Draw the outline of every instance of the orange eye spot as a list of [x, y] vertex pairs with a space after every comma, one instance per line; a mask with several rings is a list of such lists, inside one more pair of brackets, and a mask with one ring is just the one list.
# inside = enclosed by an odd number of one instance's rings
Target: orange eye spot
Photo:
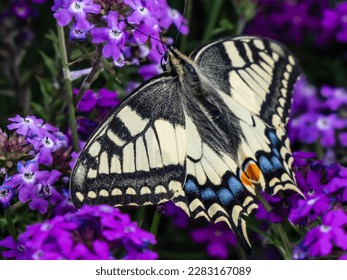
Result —
[[259, 181], [261, 177], [261, 171], [258, 167], [254, 162], [250, 162], [246, 167], [245, 172], [248, 178], [253, 181]]
[[253, 187], [254, 187], [254, 186], [250, 180], [248, 178], [244, 172], [241, 172], [241, 176], [240, 177], [241, 181], [244, 186]]

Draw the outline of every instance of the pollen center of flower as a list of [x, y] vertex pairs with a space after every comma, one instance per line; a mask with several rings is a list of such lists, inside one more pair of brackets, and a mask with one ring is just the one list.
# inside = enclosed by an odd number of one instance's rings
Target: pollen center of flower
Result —
[[331, 227], [329, 226], [324, 225], [320, 226], [320, 228], [321, 232], [326, 233], [330, 231], [331, 229]]
[[0, 197], [6, 197], [9, 193], [10, 191], [8, 189], [4, 189], [0, 191]]
[[53, 141], [49, 138], [47, 137], [46, 136], [43, 140], [44, 147], [45, 146], [50, 148], [54, 146], [54, 145]]
[[328, 119], [324, 117], [322, 117], [318, 119], [317, 124], [318, 128], [322, 129], [324, 130], [329, 128], [330, 127], [330, 123]]
[[344, 99], [346, 96], [346, 91], [343, 89], [337, 89], [335, 92], [335, 96], [340, 99]]
[[27, 172], [25, 173], [24, 174], [24, 179], [29, 180], [33, 178], [34, 174], [34, 172]]
[[75, 12], [79, 12], [84, 10], [83, 9], [84, 5], [82, 3], [78, 2], [73, 2], [75, 3], [72, 3], [71, 7], [70, 5], [71, 9]]
[[143, 7], [141, 7], [137, 10], [142, 14], [143, 14], [143, 15], [147, 13], [147, 9]]
[[24, 123], [29, 124], [33, 123], [32, 122], [32, 120], [28, 118], [24, 118], [23, 121], [24, 119]]
[[121, 34], [121, 31], [117, 30], [118, 29], [113, 29], [111, 32], [112, 36], [116, 38], [119, 38]]
[[177, 11], [173, 9], [170, 9], [170, 17], [174, 19], [180, 18], [179, 17], [179, 15]]

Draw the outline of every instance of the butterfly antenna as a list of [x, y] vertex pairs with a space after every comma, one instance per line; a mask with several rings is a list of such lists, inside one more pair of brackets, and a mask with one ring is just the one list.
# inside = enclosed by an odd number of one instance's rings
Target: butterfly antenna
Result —
[[174, 46], [177, 46], [177, 42], [180, 34], [180, 32], [182, 28], [186, 13], [187, 7], [187, 0], [185, 0], [184, 3], [183, 13], [182, 18], [179, 29], [178, 30], [174, 43]]

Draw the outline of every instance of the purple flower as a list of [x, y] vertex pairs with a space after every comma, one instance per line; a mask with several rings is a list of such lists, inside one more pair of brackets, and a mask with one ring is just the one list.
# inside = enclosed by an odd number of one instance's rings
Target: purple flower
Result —
[[75, 24], [70, 28], [70, 31], [69, 35], [71, 40], [76, 41], [84, 41], [86, 38], [87, 34], [90, 30], [90, 28], [83, 29]]
[[335, 111], [342, 107], [343, 105], [347, 105], [347, 93], [346, 89], [342, 88], [339, 88], [331, 87], [327, 85], [323, 85], [321, 89], [321, 92], [322, 96], [326, 98], [326, 102], [325, 102], [327, 106], [330, 110]]
[[140, 75], [145, 79], [143, 80], [147, 80], [159, 74], [163, 71], [161, 66], [159, 62], [155, 63], [154, 63], [146, 65], [140, 67], [138, 71]]
[[18, 115], [14, 118], [9, 118], [9, 121], [14, 122], [6, 127], [11, 130], [15, 130], [18, 134], [30, 137], [39, 136], [37, 137], [42, 137], [42, 136], [44, 132], [42, 128], [43, 120], [39, 119], [38, 119], [34, 116], [28, 116], [24, 118], [23, 118]]
[[12, 12], [13, 10], [14, 15], [20, 19], [24, 20], [28, 18], [30, 15], [31, 10], [29, 4], [24, 1], [16, 1], [12, 7]]
[[28, 161], [25, 165], [21, 162], [18, 162], [17, 169], [19, 173], [12, 176], [11, 180], [7, 183], [13, 187], [18, 186], [19, 192], [18, 198], [21, 202], [25, 202], [32, 198], [32, 193], [33, 189], [40, 181], [46, 177], [50, 173], [47, 171], [38, 171], [38, 165], [36, 161]]
[[173, 219], [174, 224], [179, 228], [187, 228], [190, 220], [189, 216], [180, 208], [176, 206], [173, 202], [167, 202], [165, 205], [165, 214]]
[[5, 258], [14, 258], [17, 260], [22, 260], [27, 258], [26, 253], [27, 250], [25, 246], [21, 241], [17, 242], [11, 237], [13, 236], [8, 236], [2, 240], [0, 240], [0, 247], [6, 248], [9, 249], [9, 250], [1, 252], [0, 254]]
[[166, 8], [167, 14], [162, 17], [160, 21], [160, 26], [165, 29], [167, 29], [169, 28], [171, 24], [175, 24], [176, 27], [180, 32], [181, 33], [185, 35], [188, 34], [189, 30], [187, 24], [187, 22], [181, 14], [175, 9], [169, 8], [168, 6], [167, 10]]
[[319, 113], [308, 112], [301, 115], [291, 120], [288, 131], [289, 138], [293, 141], [297, 140], [306, 143], [312, 143], [319, 139], [322, 146], [325, 147], [333, 147], [336, 143], [335, 134], [336, 130], [342, 129], [347, 127], [347, 120], [340, 118], [335, 114], [324, 115]]
[[[118, 98], [118, 93], [113, 91], [110, 91], [105, 88], [102, 88], [98, 93], [93, 91], [89, 89], [85, 91], [82, 97], [77, 106], [78, 109], [82, 112], [88, 112], [92, 110], [97, 106], [101, 108], [113, 108], [117, 106], [120, 102]], [[76, 90], [73, 91], [76, 95], [79, 92]]]
[[154, 0], [145, 1], [139, 0], [124, 0], [124, 3], [130, 6], [134, 11], [129, 15], [127, 19], [129, 23], [140, 24], [142, 21], [146, 26], [150, 27], [155, 25], [159, 23], [158, 22], [156, 18], [152, 15], [152, 11], [154, 11], [159, 8], [158, 7]]
[[299, 113], [310, 111], [314, 111], [318, 110], [321, 106], [321, 101], [318, 96], [318, 92], [317, 88], [310, 84], [304, 76], [302, 76], [297, 82], [294, 89], [293, 94], [293, 101], [291, 111], [291, 116], [295, 116]]
[[342, 210], [334, 210], [329, 212], [323, 216], [322, 224], [311, 229], [306, 235], [303, 244], [308, 250], [311, 256], [325, 256], [330, 254], [334, 245], [335, 246], [343, 250], [347, 250], [347, 235], [343, 228], [347, 223], [347, 214]]
[[55, 11], [54, 16], [56, 18], [59, 25], [64, 26], [68, 25], [71, 21], [74, 16], [76, 23], [76, 28], [83, 30], [90, 29], [91, 25], [87, 19], [87, 13], [99, 14], [101, 7], [101, 5], [93, 3], [93, 0], [69, 0], [67, 1], [58, 1], [61, 6], [59, 8], [57, 5], [53, 6]]
[[346, 43], [347, 41], [347, 23], [345, 19], [347, 15], [347, 3], [343, 2], [343, 3], [338, 4], [335, 9], [328, 9], [324, 10], [324, 17], [322, 23], [323, 31], [331, 36], [331, 34], [335, 35], [337, 41], [339, 42]]
[[63, 199], [62, 195], [58, 192], [54, 186], [54, 184], [61, 176], [61, 172], [57, 171], [58, 170], [53, 170], [43, 179], [41, 181], [34, 189], [33, 187], [32, 199], [29, 204], [30, 209], [37, 210], [42, 214], [46, 213], [48, 209], [49, 202], [53, 205], [57, 204]]
[[229, 254], [229, 249], [237, 244], [235, 237], [231, 230], [227, 226], [225, 223], [221, 223], [213, 224], [209, 223], [205, 228], [196, 229], [191, 232], [192, 238], [195, 242], [200, 243], [207, 243], [207, 254], [212, 257], [222, 259], [226, 259]]
[[289, 218], [293, 223], [298, 224], [305, 224], [307, 223], [307, 219], [311, 221], [312, 221], [316, 220], [318, 216], [326, 212], [327, 212], [330, 207], [330, 201], [329, 199], [326, 195], [322, 194], [307, 200], [302, 200], [302, 199], [298, 201], [296, 207], [293, 207], [291, 212], [289, 216]]
[[[149, 250], [148, 246], [155, 243], [154, 236], [139, 228], [136, 223], [132, 222], [127, 214], [123, 214], [116, 208], [109, 206], [101, 205], [99, 206], [85, 206], [75, 213], [68, 213], [62, 216], [56, 216], [53, 219], [27, 226], [26, 231], [20, 234], [19, 239], [27, 250], [25, 259], [113, 259], [121, 257], [124, 259], [157, 259], [157, 254]], [[14, 250], [15, 244], [9, 240], [0, 241], [0, 246], [11, 249], [0, 253], [4, 256], [15, 257], [17, 252]]]
[[11, 202], [15, 195], [15, 191], [13, 187], [7, 185], [7, 181], [8, 181], [11, 179], [6, 177], [3, 183], [0, 187], [0, 204], [4, 209], [9, 208]]
[[269, 221], [272, 223], [277, 223], [281, 222], [288, 217], [291, 207], [290, 200], [289, 202], [286, 196], [286, 198], [282, 198], [275, 196], [271, 196], [263, 192], [262, 191], [262, 196], [264, 197], [271, 207], [271, 211], [267, 211], [264, 206], [260, 203], [258, 203], [258, 207], [256, 210], [256, 218], [259, 220], [264, 220]]
[[293, 1], [259, 0], [257, 5], [258, 11], [255, 17], [249, 23], [246, 29], [246, 34], [260, 35], [286, 42], [293, 42], [297, 44], [302, 43], [303, 39], [312, 34], [318, 35], [321, 30], [321, 22], [323, 10], [328, 7], [328, 1], [326, 0], [317, 1], [313, 0], [305, 1]]
[[93, 39], [92, 38], [93, 43], [101, 43], [106, 42], [104, 46], [102, 51], [102, 55], [107, 58], [110, 57], [117, 61], [121, 56], [121, 54], [124, 50], [125, 43], [127, 36], [125, 29], [126, 25], [124, 21], [118, 22], [118, 12], [114, 11], [109, 12], [107, 17], [108, 27], [98, 28], [92, 28], [91, 32]]

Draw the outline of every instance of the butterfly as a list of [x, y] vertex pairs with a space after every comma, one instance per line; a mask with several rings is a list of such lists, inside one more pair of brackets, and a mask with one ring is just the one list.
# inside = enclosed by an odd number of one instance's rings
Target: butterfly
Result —
[[225, 222], [233, 231], [244, 250], [250, 254], [251, 246], [247, 234], [245, 218], [257, 205], [255, 201], [255, 184], [271, 195], [283, 190], [292, 190], [300, 193], [291, 168], [293, 160], [285, 126], [288, 120], [294, 85], [301, 72], [297, 59], [281, 44], [272, 40], [248, 36], [223, 38], [196, 49], [188, 58], [173, 47], [169, 47], [167, 68], [165, 72], [147, 81], [139, 87], [108, 115], [91, 136], [77, 159], [70, 181], [72, 201], [77, 208], [83, 205], [108, 204], [115, 206], [137, 206], [158, 204], [171, 200], [193, 218], [202, 217], [214, 223]]

